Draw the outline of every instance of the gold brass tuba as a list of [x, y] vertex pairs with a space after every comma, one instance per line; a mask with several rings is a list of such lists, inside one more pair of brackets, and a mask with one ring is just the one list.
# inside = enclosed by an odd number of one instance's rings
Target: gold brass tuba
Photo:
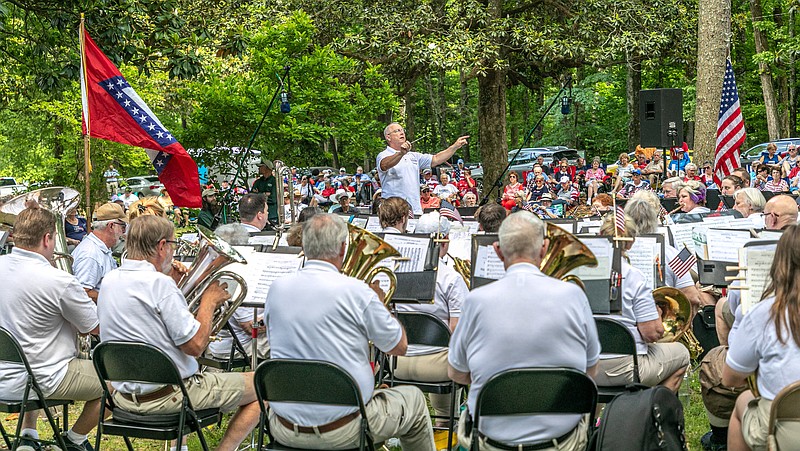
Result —
[[188, 273], [183, 276], [178, 285], [185, 297], [192, 315], [196, 315], [203, 292], [213, 282], [223, 278], [232, 280], [238, 284], [231, 298], [223, 303], [214, 313], [211, 329], [211, 335], [215, 336], [224, 326], [246, 297], [247, 285], [243, 278], [237, 274], [230, 271], [222, 271], [221, 269], [231, 263], [247, 264], [246, 260], [233, 248], [229, 244], [218, 237], [210, 230], [202, 226], [197, 226], [200, 240], [198, 253]]
[[55, 243], [54, 260], [54, 266], [72, 274], [72, 257], [68, 249], [64, 224], [66, 213], [79, 205], [81, 197], [78, 191], [67, 187], [49, 187], [25, 193], [17, 196], [0, 206], [0, 225], [9, 230], [13, 229], [18, 214], [28, 207], [28, 203], [36, 203], [42, 208], [50, 211], [56, 215], [56, 232], [54, 238]]
[[347, 249], [343, 261], [341, 273], [371, 283], [380, 272], [386, 274], [390, 281], [390, 286], [385, 295], [384, 304], [388, 305], [396, 289], [397, 281], [395, 274], [388, 267], [376, 266], [382, 260], [392, 257], [400, 257], [401, 255], [396, 249], [377, 236], [366, 230], [349, 223], [347, 223], [349, 235]]
[[582, 281], [575, 275], [568, 275], [569, 272], [578, 267], [583, 266], [596, 267], [598, 262], [592, 251], [575, 236], [554, 224], [546, 222], [546, 237], [550, 242], [545, 255], [540, 264], [540, 270], [545, 274], [552, 277], [577, 284], [585, 291], [585, 287]]
[[661, 318], [665, 332], [663, 337], [657, 342], [662, 343], [669, 343], [679, 341], [683, 343], [689, 351], [692, 359], [694, 359], [704, 351], [691, 328], [692, 324], [692, 306], [688, 299], [679, 289], [671, 287], [661, 287], [656, 289], [652, 293], [657, 306], [661, 309]]

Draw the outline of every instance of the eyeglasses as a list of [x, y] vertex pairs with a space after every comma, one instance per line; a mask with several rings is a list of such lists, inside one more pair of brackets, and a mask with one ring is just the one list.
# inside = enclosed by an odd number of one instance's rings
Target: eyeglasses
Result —
[[165, 243], [169, 243], [174, 245], [172, 246], [177, 246], [179, 243], [179, 241], [175, 240], [170, 240], [164, 239]]
[[126, 230], [127, 226], [128, 225], [124, 222], [120, 221], [116, 221], [112, 223], [119, 226], [121, 226], [123, 231]]
[[389, 132], [389, 134], [401, 133], [404, 132], [404, 129], [400, 128], [402, 129], [397, 129]]

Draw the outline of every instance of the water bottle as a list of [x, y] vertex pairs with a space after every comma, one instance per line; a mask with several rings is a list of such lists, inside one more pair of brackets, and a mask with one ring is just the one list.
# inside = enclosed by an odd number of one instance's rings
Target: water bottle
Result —
[[678, 391], [678, 397], [685, 411], [689, 408], [690, 403], [691, 391], [690, 383], [691, 375], [691, 366], [684, 374], [682, 383]]

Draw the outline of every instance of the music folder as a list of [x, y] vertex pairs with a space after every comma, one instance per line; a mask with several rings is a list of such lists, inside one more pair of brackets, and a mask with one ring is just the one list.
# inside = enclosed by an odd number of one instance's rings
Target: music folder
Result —
[[393, 234], [375, 233], [381, 238], [400, 252], [402, 257], [396, 260], [386, 259], [383, 263], [394, 271], [397, 282], [396, 290], [392, 298], [392, 302], [407, 303], [432, 303], [435, 295], [436, 281], [438, 270], [440, 244], [428, 234]]

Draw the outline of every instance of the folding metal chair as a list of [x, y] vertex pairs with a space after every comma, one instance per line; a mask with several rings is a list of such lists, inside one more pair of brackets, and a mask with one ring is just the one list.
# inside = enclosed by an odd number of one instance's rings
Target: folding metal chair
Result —
[[[70, 400], [52, 400], [46, 399], [38, 383], [26, 357], [18, 341], [7, 329], [0, 327], [0, 361], [24, 366], [27, 373], [27, 379], [22, 400], [0, 400], [0, 412], [7, 413], [19, 413], [19, 418], [14, 435], [8, 435], [0, 422], [0, 433], [9, 449], [15, 450], [19, 445], [22, 424], [22, 420], [26, 412], [40, 409], [44, 410], [46, 418], [54, 433], [54, 441], [28, 439], [44, 444], [55, 444], [66, 450], [66, 445], [62, 436], [61, 432], [66, 430], [68, 425], [68, 406], [74, 402]], [[64, 429], [60, 428], [57, 420], [49, 409], [56, 406], [62, 406]], [[31, 399], [30, 394], [32, 389], [36, 399]]]
[[[177, 440], [177, 448], [180, 449], [183, 436], [196, 431], [204, 451], [209, 449], [201, 429], [220, 421], [220, 411], [216, 408], [196, 411], [193, 407], [179, 372], [170, 358], [160, 350], [149, 344], [130, 342], [107, 341], [102, 343], [95, 348], [93, 358], [95, 369], [103, 384], [103, 394], [96, 440], [95, 450], [99, 451], [102, 434], [122, 436], [128, 449], [134, 451], [129, 437], [157, 440]], [[162, 385], [170, 385], [178, 387], [182, 396], [181, 411], [171, 414], [149, 414], [141, 415], [116, 407], [107, 386], [107, 382], [129, 382]], [[112, 411], [112, 418], [105, 419], [106, 404]]]
[[[601, 353], [606, 354], [612, 354], [631, 355], [633, 359], [633, 377], [635, 385], [640, 383], [640, 379], [635, 337], [626, 326], [618, 321], [610, 318], [595, 317], [596, 326], [601, 347]], [[601, 386], [597, 388], [598, 394], [598, 402], [602, 404], [607, 403], [617, 395], [626, 391], [625, 386], [613, 387]]]
[[[280, 450], [297, 450], [276, 442], [269, 429], [268, 411], [264, 401], [336, 405], [358, 407], [360, 414], [360, 434], [358, 451], [375, 450], [368, 424], [365, 408], [358, 385], [349, 374], [340, 367], [330, 362], [314, 360], [274, 359], [262, 362], [256, 370], [254, 378], [255, 388], [261, 410], [258, 439], [259, 449]], [[265, 430], [271, 443], [263, 448], [263, 438]]]
[[[506, 370], [492, 377], [481, 389], [476, 404], [471, 432], [471, 451], [478, 451], [481, 438], [485, 437], [479, 430], [481, 416], [495, 416], [549, 414], [589, 414], [589, 425], [594, 424], [594, 414], [597, 402], [597, 390], [595, 384], [585, 373], [569, 368], [522, 368]], [[502, 445], [487, 437], [488, 444]], [[591, 428], [587, 429], [587, 440]]]

